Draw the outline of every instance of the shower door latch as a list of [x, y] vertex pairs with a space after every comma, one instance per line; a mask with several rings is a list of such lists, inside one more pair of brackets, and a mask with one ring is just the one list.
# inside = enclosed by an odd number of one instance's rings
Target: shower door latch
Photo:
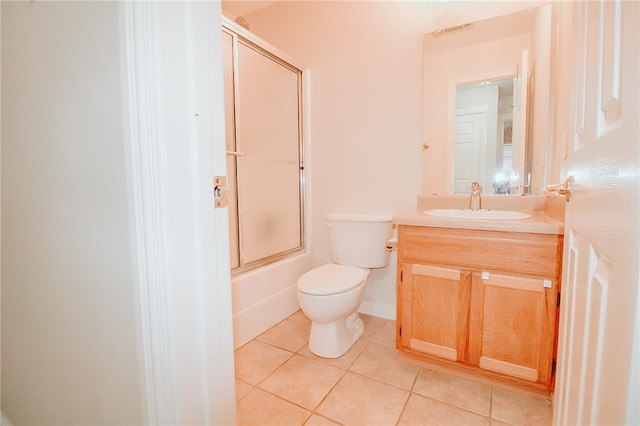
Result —
[[216, 176], [214, 179], [214, 185], [213, 189], [214, 197], [215, 208], [220, 208], [227, 207], [228, 202], [227, 176]]

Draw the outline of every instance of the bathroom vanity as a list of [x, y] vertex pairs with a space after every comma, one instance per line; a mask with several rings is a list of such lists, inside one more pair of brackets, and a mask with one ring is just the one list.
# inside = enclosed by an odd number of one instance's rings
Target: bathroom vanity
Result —
[[481, 220], [435, 217], [424, 214], [422, 209], [393, 217], [398, 231], [397, 306], [397, 348], [406, 356], [546, 393], [552, 392], [557, 337], [563, 240], [563, 225], [555, 211], [545, 210], [545, 198], [526, 200], [530, 205], [514, 205], [530, 214], [529, 218], [522, 220]]

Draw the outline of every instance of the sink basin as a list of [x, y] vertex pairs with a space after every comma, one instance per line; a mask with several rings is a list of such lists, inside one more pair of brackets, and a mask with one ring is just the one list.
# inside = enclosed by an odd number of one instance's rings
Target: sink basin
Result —
[[517, 220], [526, 219], [532, 216], [526, 213], [512, 211], [483, 209], [481, 210], [459, 209], [433, 209], [424, 211], [424, 214], [435, 216], [448, 218], [467, 219], [492, 220]]

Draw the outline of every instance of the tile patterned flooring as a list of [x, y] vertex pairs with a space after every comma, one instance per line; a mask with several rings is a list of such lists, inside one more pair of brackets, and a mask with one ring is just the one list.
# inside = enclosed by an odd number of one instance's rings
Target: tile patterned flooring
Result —
[[367, 315], [361, 314], [365, 327], [364, 334], [346, 354], [336, 359], [327, 359], [315, 356], [307, 348], [310, 321], [299, 311], [237, 350], [235, 354], [236, 370], [236, 391], [238, 424], [259, 426], [320, 425], [492, 425], [550, 425], [552, 417], [551, 401], [547, 398], [495, 384], [420, 366], [399, 359], [395, 346], [395, 322]]

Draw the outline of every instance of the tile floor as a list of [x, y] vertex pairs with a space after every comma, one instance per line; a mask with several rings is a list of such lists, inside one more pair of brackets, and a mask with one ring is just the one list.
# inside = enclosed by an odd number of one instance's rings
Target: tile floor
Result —
[[235, 351], [238, 424], [262, 426], [315, 425], [490, 425], [550, 425], [552, 416], [551, 401], [547, 398], [478, 380], [416, 365], [399, 359], [395, 346], [395, 322], [362, 314], [365, 327], [365, 333], [346, 354], [336, 359], [326, 359], [315, 356], [307, 348], [310, 321], [299, 311]]

